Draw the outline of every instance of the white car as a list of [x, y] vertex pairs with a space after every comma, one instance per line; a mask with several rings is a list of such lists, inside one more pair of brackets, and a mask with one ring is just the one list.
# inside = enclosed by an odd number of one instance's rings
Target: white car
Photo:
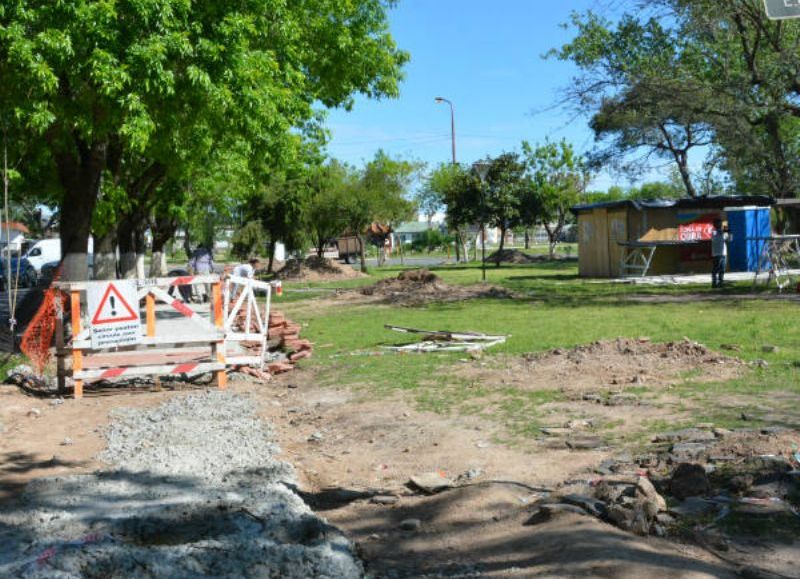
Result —
[[[60, 239], [56, 238], [38, 240], [33, 244], [24, 256], [35, 270], [37, 274], [41, 274], [42, 266], [61, 261], [61, 244]], [[88, 257], [90, 272], [93, 265], [93, 239], [90, 237], [88, 241]]]

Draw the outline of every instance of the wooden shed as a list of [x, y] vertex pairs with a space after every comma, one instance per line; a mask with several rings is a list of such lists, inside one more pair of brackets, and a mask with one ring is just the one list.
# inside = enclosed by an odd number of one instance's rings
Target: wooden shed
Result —
[[[579, 274], [584, 277], [621, 277], [633, 273], [626, 264], [639, 274], [658, 275], [707, 272], [711, 269], [710, 237], [714, 220], [720, 218], [727, 222], [727, 211], [737, 209], [763, 210], [772, 206], [775, 200], [762, 196], [717, 196], [672, 200], [635, 201], [627, 200], [574, 206], [571, 211], [577, 216], [579, 251]], [[646, 267], [634, 265], [639, 260], [647, 261]]]

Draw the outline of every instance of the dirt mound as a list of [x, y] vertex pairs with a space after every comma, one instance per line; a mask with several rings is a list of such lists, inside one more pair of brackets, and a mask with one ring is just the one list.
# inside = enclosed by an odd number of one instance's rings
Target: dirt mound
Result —
[[538, 258], [524, 253], [522, 251], [515, 249], [503, 249], [505, 250], [495, 252], [486, 258], [486, 261], [490, 263], [500, 263], [523, 264], [536, 263], [542, 261], [541, 257]]
[[431, 284], [441, 282], [441, 278], [432, 272], [423, 268], [424, 269], [412, 270], [408, 270], [400, 273], [396, 279], [407, 282], [413, 282]]
[[375, 285], [366, 287], [359, 290], [362, 295], [376, 298], [381, 302], [399, 305], [418, 305], [430, 302], [445, 302], [479, 298], [510, 298], [514, 296], [505, 289], [493, 286], [489, 287], [482, 286], [466, 287], [450, 286], [434, 273], [426, 269], [402, 271], [396, 278], [389, 278], [379, 281]]
[[500, 376], [523, 389], [532, 391], [560, 389], [570, 397], [579, 399], [589, 393], [592, 400], [618, 406], [624, 396], [630, 396], [630, 402], [635, 402], [635, 396], [623, 394], [624, 387], [644, 386], [651, 387], [666, 386], [680, 381], [688, 373], [692, 373], [695, 380], [726, 380], [738, 375], [746, 365], [737, 359], [718, 354], [695, 342], [688, 340], [665, 343], [653, 343], [648, 338], [632, 339], [619, 338], [613, 341], [599, 341], [569, 349], [555, 349], [550, 351], [505, 359], [501, 373], [495, 368], [476, 367], [464, 370], [480, 374], [490, 383], [497, 383]]
[[312, 256], [302, 260], [290, 259], [278, 273], [278, 277], [283, 280], [312, 282], [323, 281], [334, 281], [364, 277], [366, 275], [347, 265], [342, 264], [330, 259]]

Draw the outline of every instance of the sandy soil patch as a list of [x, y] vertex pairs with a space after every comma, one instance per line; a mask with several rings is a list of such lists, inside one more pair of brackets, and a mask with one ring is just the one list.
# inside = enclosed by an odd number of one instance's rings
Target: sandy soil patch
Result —
[[431, 302], [450, 302], [481, 298], [507, 299], [512, 298], [513, 294], [504, 288], [493, 286], [452, 286], [444, 282], [440, 277], [426, 269], [402, 271], [396, 278], [389, 278], [382, 280], [371, 286], [365, 287], [350, 293], [366, 297], [368, 301], [396, 305], [411, 306], [420, 305]]
[[684, 376], [691, 374], [692, 381], [713, 380], [724, 381], [740, 375], [747, 366], [737, 359], [716, 353], [699, 344], [688, 340], [666, 343], [654, 343], [645, 338], [637, 339], [620, 339], [613, 341], [601, 341], [570, 349], [556, 349], [546, 352], [503, 358], [497, 363], [475, 363], [463, 366], [457, 371], [458, 375], [485, 384], [512, 385], [521, 389], [533, 391], [559, 389], [572, 398], [580, 400], [584, 394], [596, 394], [603, 398], [619, 393], [626, 388], [638, 386], [657, 389], [682, 381]]
[[340, 263], [334, 260], [315, 256], [311, 256], [303, 260], [289, 259], [277, 273], [279, 279], [288, 281], [305, 282], [317, 282], [338, 281], [366, 277], [366, 275], [348, 265]]

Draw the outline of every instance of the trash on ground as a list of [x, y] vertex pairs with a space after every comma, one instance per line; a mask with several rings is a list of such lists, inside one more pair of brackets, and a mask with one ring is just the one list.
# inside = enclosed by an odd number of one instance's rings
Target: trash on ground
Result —
[[402, 333], [420, 334], [426, 337], [423, 341], [401, 346], [384, 346], [385, 350], [397, 352], [454, 352], [483, 350], [506, 342], [507, 336], [465, 332], [452, 332], [444, 330], [426, 330], [385, 325], [386, 329]]

